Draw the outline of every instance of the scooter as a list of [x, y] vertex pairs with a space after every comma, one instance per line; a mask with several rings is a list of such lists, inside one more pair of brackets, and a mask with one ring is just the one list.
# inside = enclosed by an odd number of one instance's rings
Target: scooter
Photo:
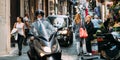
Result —
[[34, 34], [30, 36], [32, 37], [29, 38], [29, 46], [30, 48], [27, 53], [30, 60], [61, 60], [61, 54], [62, 50], [61, 50], [60, 46], [56, 37], [57, 32], [51, 33], [52, 34], [47, 34], [47, 30], [44, 29], [42, 33], [42, 35], [39, 35], [37, 30], [35, 29], [32, 30], [37, 33]]
[[117, 32], [110, 32], [112, 33], [108, 33], [97, 35], [98, 44], [99, 50], [100, 54], [101, 52], [101, 57], [107, 60], [120, 60], [120, 34]]

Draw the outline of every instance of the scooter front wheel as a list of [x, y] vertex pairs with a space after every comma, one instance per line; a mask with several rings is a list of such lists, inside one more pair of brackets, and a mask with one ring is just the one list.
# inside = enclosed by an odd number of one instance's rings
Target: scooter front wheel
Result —
[[30, 60], [35, 60], [35, 58], [31, 56], [30, 52], [28, 50], [27, 54]]
[[101, 52], [101, 58], [109, 60], [109, 59], [105, 51], [103, 50], [99, 51]]
[[56, 59], [52, 56], [48, 57], [46, 57], [46, 60], [62, 60], [60, 59]]
[[46, 60], [62, 60], [61, 57], [61, 52], [59, 53], [57, 53], [50, 56], [46, 56]]
[[[30, 51], [28, 51], [27, 54], [30, 60], [42, 60], [38, 55], [32, 55]], [[42, 59], [44, 60], [46, 59]]]

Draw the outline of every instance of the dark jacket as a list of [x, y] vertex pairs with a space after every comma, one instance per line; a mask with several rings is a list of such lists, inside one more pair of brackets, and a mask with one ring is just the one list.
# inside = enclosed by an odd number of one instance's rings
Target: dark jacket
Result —
[[87, 24], [86, 22], [85, 25], [88, 35], [88, 38], [89, 40], [93, 40], [94, 38], [93, 37], [94, 29], [93, 31], [94, 27], [94, 26], [92, 22], [91, 21]]
[[104, 22], [104, 26], [106, 30], [110, 29], [108, 27], [110, 20], [110, 18], [107, 18], [107, 21]]

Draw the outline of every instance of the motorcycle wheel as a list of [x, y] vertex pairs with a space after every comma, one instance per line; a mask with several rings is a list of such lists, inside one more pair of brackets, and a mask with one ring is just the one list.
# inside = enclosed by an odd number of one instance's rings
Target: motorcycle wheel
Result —
[[31, 56], [30, 52], [28, 50], [27, 54], [30, 60], [35, 60], [35, 58]]
[[65, 42], [60, 45], [64, 47], [69, 47], [71, 44], [69, 40], [67, 41], [65, 41]]
[[102, 59], [110, 60], [110, 58], [109, 58], [104, 50], [99, 51], [101, 52], [101, 55], [100, 55]]
[[45, 59], [40, 59], [42, 58], [37, 55], [38, 54], [32, 55], [30, 51], [28, 51], [27, 54], [30, 60], [43, 60]]
[[73, 43], [73, 34], [72, 32], [69, 38], [70, 44], [71, 46]]
[[70, 36], [67, 37], [67, 41], [65, 45], [67, 46], [65, 47], [71, 46], [73, 43], [73, 33], [71, 33]]
[[[45, 56], [41, 59], [43, 60], [62, 60], [61, 57], [61, 53], [62, 52], [58, 53], [48, 56]], [[43, 58], [44, 58], [45, 59], [43, 59]]]
[[55, 59], [55, 58], [51, 56], [52, 57], [46, 57], [46, 60], [62, 60], [60, 59]]

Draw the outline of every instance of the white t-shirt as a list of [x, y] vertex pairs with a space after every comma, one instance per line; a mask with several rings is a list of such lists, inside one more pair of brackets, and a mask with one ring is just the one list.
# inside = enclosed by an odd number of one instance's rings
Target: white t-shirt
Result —
[[18, 33], [21, 35], [25, 35], [23, 30], [24, 24], [25, 23], [16, 23], [16, 28], [18, 29]]

